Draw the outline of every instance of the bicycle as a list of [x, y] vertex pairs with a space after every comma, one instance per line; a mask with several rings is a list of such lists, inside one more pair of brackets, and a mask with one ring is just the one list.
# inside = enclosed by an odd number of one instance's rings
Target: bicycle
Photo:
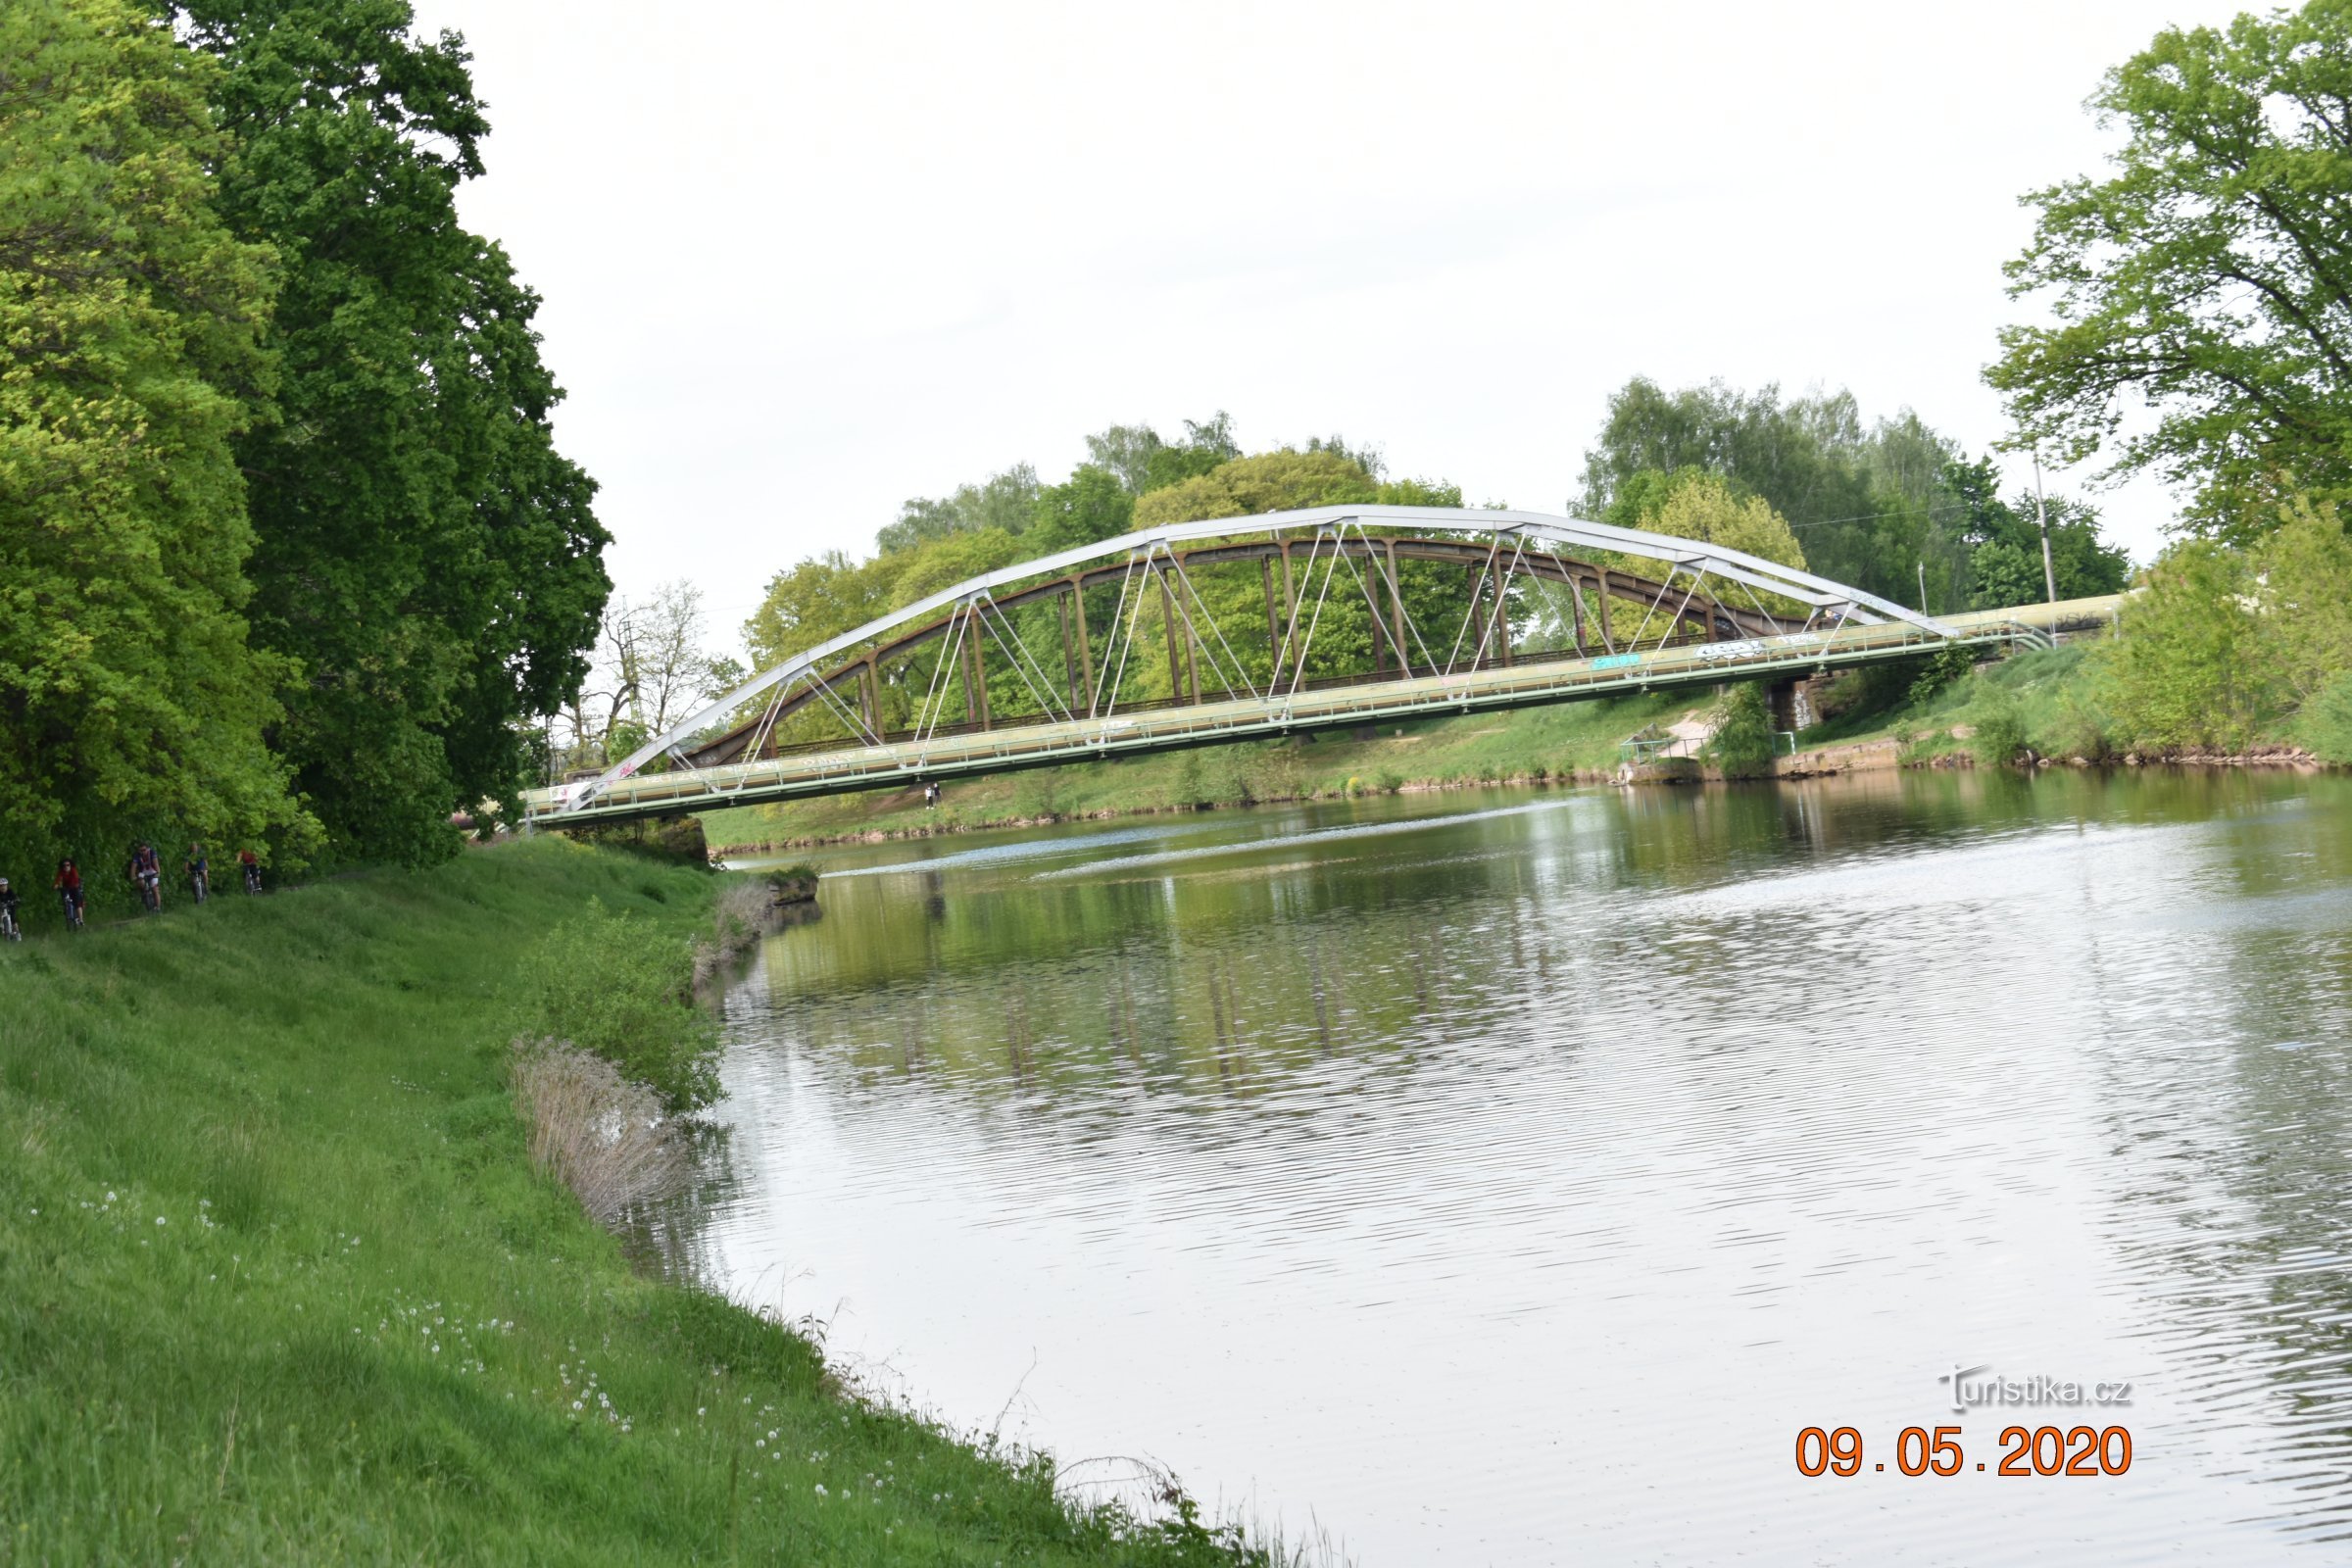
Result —
[[200, 869], [189, 871], [189, 880], [193, 904], [200, 906], [209, 899], [209, 877], [205, 871]]
[[85, 928], [80, 899], [72, 891], [61, 891], [61, 902], [69, 930], [78, 932]]
[[20, 943], [23, 939], [23, 934], [13, 910], [0, 906], [0, 940]]
[[250, 895], [259, 895], [262, 891], [261, 871], [258, 864], [249, 862], [242, 866], [245, 892]]
[[159, 913], [161, 907], [160, 875], [153, 872], [141, 872], [136, 877], [142, 902], [149, 913]]

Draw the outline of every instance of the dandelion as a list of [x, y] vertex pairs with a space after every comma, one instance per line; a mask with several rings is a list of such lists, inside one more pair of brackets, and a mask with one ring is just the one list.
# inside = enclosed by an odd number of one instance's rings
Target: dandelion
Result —
[[815, 1483], [814, 1490], [815, 1494], [819, 1496], [824, 1496], [829, 1494], [826, 1488], [822, 1482]]
[[166, 1217], [162, 1215], [158, 1215], [155, 1220], [156, 1225], [160, 1227], [166, 1225], [167, 1221]]
[[576, 1411], [582, 1410], [584, 1406], [583, 1400], [575, 1399], [571, 1403], [572, 1409]]
[[707, 1407], [698, 1406], [696, 1414], [700, 1418], [705, 1416], [707, 1412]]
[[117, 1200], [117, 1194], [110, 1190], [106, 1195], [105, 1202], [111, 1203]]

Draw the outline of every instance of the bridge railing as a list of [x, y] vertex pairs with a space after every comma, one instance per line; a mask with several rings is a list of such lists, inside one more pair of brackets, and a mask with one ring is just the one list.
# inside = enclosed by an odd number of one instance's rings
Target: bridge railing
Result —
[[[1899, 657], [1959, 643], [2042, 643], [2048, 634], [2021, 621], [1979, 619], [1951, 640], [1902, 622], [1725, 641], [1698, 638], [1610, 656], [1534, 655], [1469, 671], [1338, 677], [1276, 696], [1130, 705], [1103, 717], [982, 728], [969, 724], [873, 745], [823, 743], [713, 768], [635, 775], [607, 786], [580, 820], [722, 806], [732, 797], [789, 788], [808, 793], [1065, 760], [1383, 720], [1406, 719], [1618, 691], [1798, 672]], [[568, 814], [569, 791], [526, 791], [526, 818], [560, 823]]]

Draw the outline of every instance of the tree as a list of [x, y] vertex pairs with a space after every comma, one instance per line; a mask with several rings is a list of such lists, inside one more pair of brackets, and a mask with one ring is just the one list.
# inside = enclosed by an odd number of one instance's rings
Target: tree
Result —
[[1800, 533], [1815, 571], [1903, 603], [1914, 599], [1921, 563], [1947, 584], [1962, 574], [1965, 549], [1937, 507], [1936, 474], [1956, 449], [1908, 412], [1866, 430], [1851, 393], [1815, 394], [1785, 401], [1775, 384], [1744, 394], [1718, 382], [1669, 393], [1645, 377], [1636, 377], [1611, 398], [1599, 440], [1587, 452], [1582, 511], [1596, 519], [1630, 525], [1656, 509], [1665, 487], [1686, 468], [1713, 473], [1731, 482], [1739, 492], [1759, 497]]
[[1373, 478], [1354, 459], [1330, 451], [1302, 452], [1285, 449], [1225, 462], [1207, 472], [1151, 492], [1136, 503], [1135, 521], [1138, 528], [1198, 519], [1245, 516], [1279, 511], [1348, 502], [1371, 502], [1379, 490]]
[[977, 485], [965, 484], [948, 498], [911, 498], [902, 504], [900, 519], [877, 532], [877, 548], [881, 554], [892, 554], [956, 533], [999, 529], [1015, 535], [1026, 529], [1041, 489], [1033, 466], [1020, 463]]
[[1801, 569], [1805, 566], [1805, 554], [1785, 519], [1759, 496], [1738, 497], [1724, 479], [1711, 474], [1687, 472], [1668, 490], [1656, 511], [1645, 516], [1643, 525], [1654, 531], [1714, 544]]
[[2247, 550], [2201, 537], [2182, 540], [2158, 559], [2144, 587], [2123, 605], [2120, 639], [2101, 652], [2103, 696], [2124, 743], [2149, 749], [2203, 745], [2235, 749], [2279, 729], [2296, 710], [2321, 700], [2352, 665], [2352, 545], [2333, 507], [2296, 498], [2281, 509], [2272, 531]]
[[263, 746], [281, 664], [250, 648], [242, 612], [251, 592], [243, 570], [253, 541], [231, 444], [272, 372], [263, 339], [273, 268], [268, 248], [235, 240], [214, 213], [215, 172], [224, 147], [204, 101], [211, 64], [181, 48], [146, 10], [115, 0], [17, 0], [0, 13], [0, 852], [21, 870], [27, 858], [109, 856], [130, 836], [252, 840], [272, 832], [298, 858], [313, 826], [287, 796], [285, 771]]
[[[1972, 609], [1992, 609], [2041, 603], [2048, 595], [2034, 497], [2027, 491], [2006, 502], [1998, 496], [1999, 473], [1989, 458], [1971, 463], [1955, 460], [1944, 469], [1943, 488], [1957, 514], [1969, 551], [1971, 584], [1967, 602]], [[2119, 593], [2130, 579], [2128, 553], [2101, 539], [2097, 510], [2076, 498], [2049, 497], [2045, 505], [2057, 597], [2062, 600]]]
[[610, 585], [600, 559], [608, 537], [591, 511], [594, 482], [554, 449], [548, 416], [562, 394], [538, 357], [537, 296], [518, 282], [505, 253], [457, 223], [454, 189], [482, 171], [478, 146], [487, 129], [460, 38], [416, 39], [405, 0], [195, 0], [184, 7], [189, 37], [226, 66], [216, 77], [216, 113], [237, 143], [220, 178], [222, 207], [240, 232], [275, 245], [286, 266], [270, 338], [282, 369], [272, 419], [239, 439], [255, 526], [253, 634], [297, 666], [273, 739], [324, 821], [338, 858], [419, 860], [455, 851], [448, 813], [520, 785], [526, 769], [525, 720], [558, 709], [581, 681]]
[[[2012, 295], [2046, 300], [2055, 322], [2005, 328], [2002, 357], [1986, 371], [2026, 434], [2070, 464], [2106, 450], [2110, 475], [2149, 470], [2195, 489], [2188, 526], [2226, 536], [2272, 526], [2279, 498], [2295, 489], [2327, 501], [2352, 492], [2352, 4], [2313, 0], [2298, 11], [2239, 17], [2226, 28], [2166, 29], [2147, 49], [2109, 73], [2090, 107], [2127, 136], [2104, 179], [2076, 178], [2026, 197], [2039, 212], [2034, 240], [2007, 268]], [[2154, 411], [2154, 422], [2124, 432], [2125, 416], [2137, 404]]]
[[1118, 536], [1131, 530], [1136, 503], [1135, 497], [1112, 468], [1092, 463], [1079, 466], [1064, 483], [1042, 489], [1034, 508], [1028, 538], [1038, 555], [1046, 555]]

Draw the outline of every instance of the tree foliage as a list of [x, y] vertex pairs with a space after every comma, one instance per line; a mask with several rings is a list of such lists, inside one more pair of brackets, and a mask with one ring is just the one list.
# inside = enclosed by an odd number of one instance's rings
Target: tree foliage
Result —
[[[1970, 549], [1970, 609], [2003, 608], [2040, 602], [2048, 596], [2034, 497], [2022, 491], [2006, 502], [1999, 496], [2000, 475], [1988, 458], [1973, 463], [1954, 461], [1944, 472], [1944, 489], [1960, 509], [1960, 525]], [[2096, 511], [2075, 498], [2050, 497], [2045, 504], [2056, 596], [2060, 601], [2121, 592], [2131, 576], [2128, 554], [2100, 538]]]
[[[2352, 3], [2311, 0], [2298, 11], [2240, 16], [2227, 27], [2171, 28], [2106, 77], [2090, 106], [2125, 137], [2104, 178], [2078, 177], [2027, 197], [2039, 211], [2034, 241], [2008, 268], [2012, 294], [2045, 300], [2056, 320], [2005, 328], [2002, 357], [1987, 372], [2026, 431], [2072, 463], [2106, 449], [2113, 473], [2148, 469], [2195, 490], [2191, 525], [2224, 535], [2269, 527], [2282, 496], [2297, 489], [2324, 501], [2352, 494]], [[2126, 417], [2143, 406], [2156, 416], [2144, 428]]]
[[2122, 611], [2122, 637], [2102, 655], [2102, 697], [2122, 742], [2145, 750], [2198, 747], [2236, 749], [2277, 730], [2352, 666], [2352, 547], [2334, 508], [2299, 500], [2282, 509], [2276, 529], [2251, 550], [2205, 538], [2183, 540], [2165, 553]]
[[[2042, 598], [2038, 540], [2028, 502], [2023, 513], [1997, 500], [1998, 473], [1988, 459], [1973, 462], [1910, 412], [1866, 428], [1850, 393], [1784, 399], [1773, 385], [1748, 395], [1716, 383], [1670, 393], [1638, 376], [1613, 397], [1598, 442], [1587, 455], [1583, 509], [1600, 520], [1652, 528], [1669, 496], [1692, 474], [1715, 475], [1734, 497], [1754, 497], [1780, 515], [1813, 571], [1934, 613], [1969, 607], [2035, 602]], [[2063, 557], [2061, 597], [2117, 591], [2126, 569], [2125, 555], [2100, 541], [2096, 512], [2077, 500], [2051, 499], [2053, 551]], [[2031, 538], [2032, 583], [2021, 572], [2020, 538]]]
[[578, 687], [610, 586], [600, 557], [608, 537], [591, 511], [594, 482], [555, 450], [548, 416], [562, 394], [538, 356], [537, 296], [518, 281], [504, 251], [457, 222], [454, 190], [479, 172], [487, 124], [458, 37], [416, 38], [408, 0], [194, 0], [184, 8], [191, 39], [221, 62], [214, 98], [235, 150], [221, 172], [221, 207], [234, 228], [280, 253], [285, 275], [268, 337], [281, 367], [272, 418], [239, 438], [258, 544], [252, 564], [254, 636], [297, 666], [273, 739], [343, 858], [425, 859], [454, 849], [449, 812], [514, 790], [526, 771], [522, 720], [557, 710]]
[[248, 646], [245, 490], [230, 446], [272, 373], [263, 337], [273, 270], [268, 248], [235, 240], [213, 215], [214, 170], [224, 149], [204, 99], [212, 74], [142, 9], [111, 0], [17, 0], [0, 13], [0, 850], [10, 861], [108, 856], [130, 835], [250, 839], [273, 832], [299, 852], [310, 825], [287, 797], [285, 772], [263, 746], [281, 664]]

